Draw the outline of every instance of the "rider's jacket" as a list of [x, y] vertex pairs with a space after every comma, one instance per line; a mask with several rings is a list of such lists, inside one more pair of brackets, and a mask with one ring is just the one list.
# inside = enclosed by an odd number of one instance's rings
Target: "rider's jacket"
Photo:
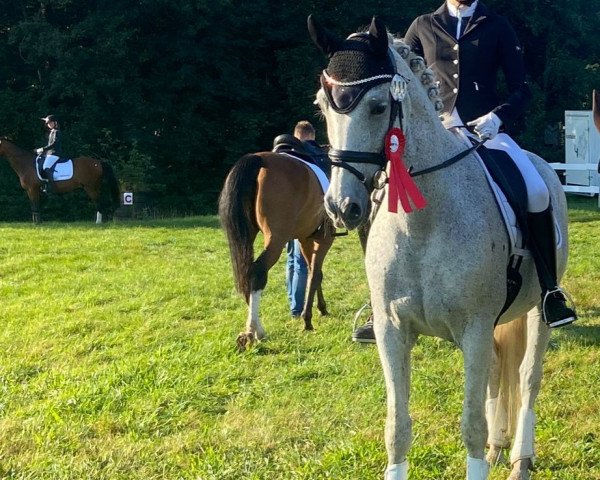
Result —
[[[440, 81], [440, 89], [445, 111], [449, 113], [456, 108], [463, 122], [469, 122], [493, 110], [505, 125], [515, 120], [524, 110], [531, 97], [531, 93], [526, 82], [522, 48], [512, 27], [506, 19], [490, 10], [480, 1], [459, 39], [455, 39], [457, 19], [449, 14], [445, 3], [435, 12], [418, 17], [409, 28], [404, 40], [416, 54], [423, 56], [427, 65], [434, 70]], [[509, 94], [507, 100], [500, 104], [497, 93], [497, 74], [501, 68], [504, 74]]]
[[56, 129], [52, 129], [49, 134], [48, 140], [48, 144], [44, 147], [42, 147], [44, 154], [56, 155], [60, 157], [62, 154], [62, 134], [60, 130]]

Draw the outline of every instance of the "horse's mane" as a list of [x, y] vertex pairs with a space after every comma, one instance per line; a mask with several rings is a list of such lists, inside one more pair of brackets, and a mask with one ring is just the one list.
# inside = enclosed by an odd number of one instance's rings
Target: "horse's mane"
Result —
[[441, 98], [437, 80], [434, 71], [427, 67], [423, 58], [412, 51], [408, 45], [404, 41], [389, 34], [392, 49], [398, 53], [401, 58], [405, 61], [415, 75], [420, 81], [422, 86], [426, 92], [429, 99], [437, 112], [443, 111], [443, 103]]

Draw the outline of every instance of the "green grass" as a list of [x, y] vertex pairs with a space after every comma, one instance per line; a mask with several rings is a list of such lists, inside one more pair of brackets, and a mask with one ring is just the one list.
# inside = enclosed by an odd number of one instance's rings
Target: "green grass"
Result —
[[[235, 353], [235, 337], [243, 328], [247, 312], [243, 300], [235, 294], [225, 239], [214, 216], [139, 223], [116, 223], [101, 227], [90, 224], [0, 224], [0, 467], [0, 479], [381, 479], [386, 460], [383, 436], [385, 413], [385, 391], [375, 348], [352, 344], [349, 340], [354, 312], [368, 298], [357, 235], [337, 239], [326, 261], [324, 289], [331, 316], [314, 318], [315, 332], [303, 333], [301, 322], [289, 318], [282, 261], [272, 270], [260, 312], [270, 338], [244, 354]], [[592, 199], [571, 198], [571, 262], [564, 284], [573, 294], [582, 317], [577, 325], [554, 333], [538, 407], [538, 458], [535, 479], [600, 479], [600, 366], [600, 213]], [[464, 479], [465, 452], [459, 431], [463, 379], [460, 353], [447, 342], [422, 337], [414, 351], [411, 406], [415, 438], [409, 457], [413, 479]], [[495, 467], [491, 479], [506, 479], [508, 468]]]

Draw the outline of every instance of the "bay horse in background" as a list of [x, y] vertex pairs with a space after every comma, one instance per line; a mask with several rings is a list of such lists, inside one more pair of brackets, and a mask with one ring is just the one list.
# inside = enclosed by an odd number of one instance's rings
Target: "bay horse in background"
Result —
[[[55, 192], [59, 194], [66, 193], [82, 187], [96, 207], [97, 212], [96, 219], [97, 224], [102, 223], [103, 214], [112, 214], [120, 203], [120, 195], [118, 182], [110, 164], [90, 157], [82, 157], [72, 158], [73, 168], [73, 174], [70, 179], [62, 180], [55, 180]], [[38, 176], [36, 172], [36, 154], [22, 148], [5, 138], [0, 138], [0, 156], [5, 157], [19, 178], [21, 186], [26, 192], [30, 201], [32, 214], [33, 223], [40, 223], [40, 204], [42, 196], [42, 188], [44, 183]], [[103, 198], [106, 193], [108, 195], [107, 199]]]
[[[261, 295], [267, 283], [268, 272], [278, 260], [287, 242], [297, 238], [308, 267], [308, 280], [304, 306], [301, 314], [305, 330], [312, 330], [312, 308], [315, 292], [317, 296], [317, 307], [322, 315], [328, 315], [322, 291], [322, 268], [324, 259], [334, 240], [334, 229], [324, 210], [322, 187], [315, 174], [307, 164], [288, 155], [271, 152], [261, 152], [243, 156], [229, 172], [219, 199], [219, 216], [228, 240], [236, 288], [244, 296], [249, 308], [245, 332], [240, 333], [237, 339], [238, 350], [243, 350], [265, 337], [265, 330], [259, 318], [259, 306]], [[264, 235], [264, 250], [254, 259], [254, 242], [260, 230]]]

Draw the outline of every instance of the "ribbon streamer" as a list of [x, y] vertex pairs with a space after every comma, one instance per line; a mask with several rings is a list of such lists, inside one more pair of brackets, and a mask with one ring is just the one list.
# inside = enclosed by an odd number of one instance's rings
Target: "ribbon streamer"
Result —
[[389, 130], [386, 136], [385, 141], [386, 156], [390, 164], [389, 186], [388, 197], [388, 212], [397, 213], [398, 200], [399, 200], [405, 213], [411, 213], [413, 209], [412, 203], [417, 210], [424, 208], [428, 203], [421, 193], [408, 171], [402, 160], [406, 142], [405, 136], [400, 128], [395, 127]]

